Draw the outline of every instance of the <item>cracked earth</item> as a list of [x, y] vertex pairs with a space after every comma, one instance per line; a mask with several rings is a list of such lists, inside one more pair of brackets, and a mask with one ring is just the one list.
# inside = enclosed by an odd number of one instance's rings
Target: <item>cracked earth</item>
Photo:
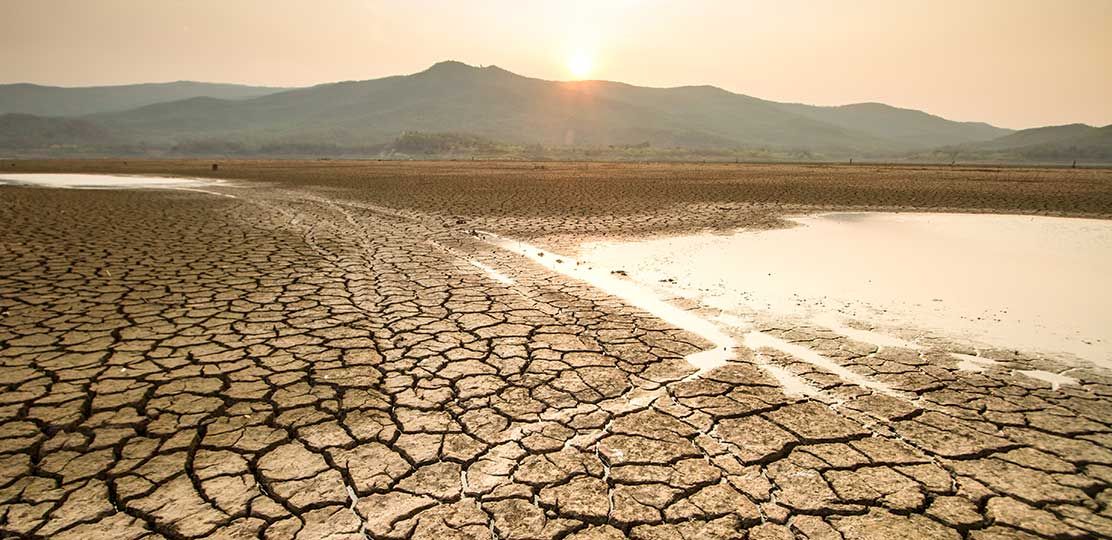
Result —
[[[512, 219], [475, 220], [378, 204], [369, 197], [338, 197], [323, 189], [212, 187], [236, 198], [162, 190], [85, 191], [0, 187], [0, 536], [37, 538], [500, 539], [966, 539], [1091, 538], [1112, 537], [1112, 376], [1095, 368], [1071, 367], [1066, 385], [1029, 375], [1068, 367], [1021, 351], [977, 350], [939, 338], [923, 338], [917, 349], [869, 345], [825, 329], [787, 321], [760, 322], [757, 331], [779, 347], [737, 345], [723, 365], [700, 372], [686, 358], [716, 346], [697, 335], [485, 240], [476, 227], [512, 234]], [[802, 381], [808, 392], [786, 391], [776, 373]], [[953, 353], [976, 354], [975, 369]], [[802, 348], [828, 361], [816, 363]]]

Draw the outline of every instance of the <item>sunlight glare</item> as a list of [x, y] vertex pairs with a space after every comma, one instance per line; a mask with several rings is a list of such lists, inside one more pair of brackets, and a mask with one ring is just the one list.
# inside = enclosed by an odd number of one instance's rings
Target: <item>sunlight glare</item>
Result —
[[567, 67], [571, 75], [577, 79], [583, 79], [590, 75], [594, 66], [593, 58], [585, 51], [580, 50], [573, 53], [567, 60]]

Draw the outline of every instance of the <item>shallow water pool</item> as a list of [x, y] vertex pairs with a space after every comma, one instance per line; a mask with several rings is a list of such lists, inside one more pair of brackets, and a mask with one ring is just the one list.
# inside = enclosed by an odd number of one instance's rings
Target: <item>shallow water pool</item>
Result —
[[1003, 348], [1070, 355], [1112, 368], [1112, 221], [987, 214], [839, 213], [793, 219], [799, 226], [780, 230], [666, 237], [633, 242], [584, 244], [579, 259], [593, 266], [624, 270], [635, 281], [694, 299], [704, 305], [737, 314], [762, 313], [811, 320], [832, 327], [851, 319], [905, 336], [919, 328], [930, 333]]
[[43, 173], [14, 174], [0, 173], [0, 185], [19, 185], [40, 187], [79, 189], [180, 189], [205, 191], [199, 188], [224, 184], [221, 180], [194, 178], [148, 176], [93, 174], [65, 174]]

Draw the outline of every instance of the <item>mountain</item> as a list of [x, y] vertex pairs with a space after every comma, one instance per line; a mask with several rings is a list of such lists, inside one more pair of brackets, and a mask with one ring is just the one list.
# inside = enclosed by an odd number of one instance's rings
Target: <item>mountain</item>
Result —
[[1112, 161], [1112, 125], [1101, 127], [1095, 127], [1082, 124], [1071, 124], [1027, 129], [988, 141], [951, 146], [939, 149], [936, 153], [953, 155], [955, 159], [967, 159], [1058, 162], [1108, 163]]
[[879, 103], [861, 103], [834, 107], [822, 107], [799, 104], [784, 104], [784, 109], [806, 117], [832, 124], [850, 130], [897, 142], [911, 148], [929, 148], [948, 145], [989, 140], [1010, 134], [1013, 131], [978, 122], [955, 122], [917, 110], [898, 108]]
[[710, 87], [648, 88], [606, 81], [557, 82], [524, 77], [493, 66], [479, 68], [456, 62], [441, 62], [417, 74], [321, 85], [237, 101], [205, 97], [151, 105], [126, 112], [96, 115], [89, 118], [164, 144], [185, 140], [214, 139], [254, 143], [303, 142], [351, 145], [386, 143], [406, 131], [469, 133], [501, 142], [520, 144], [598, 146], [648, 143], [655, 147], [727, 148], [750, 147], [851, 155], [855, 153], [884, 154], [932, 145], [990, 139], [1008, 131], [980, 124], [965, 124], [891, 107], [839, 108], [828, 111], [823, 108], [781, 104]]
[[[136, 88], [162, 85], [84, 89], [101, 96], [97, 105], [68, 103], [47, 106], [42, 99], [36, 114], [82, 120], [68, 144], [91, 144], [85, 134], [92, 125], [111, 135], [113, 152], [129, 144], [145, 153], [164, 152], [184, 154], [255, 153], [280, 155], [288, 151], [325, 155], [393, 151], [407, 153], [403, 148], [504, 150], [508, 148], [556, 149], [568, 156], [569, 149], [600, 149], [646, 157], [680, 148], [728, 158], [743, 155], [796, 159], [843, 159], [847, 157], [897, 159], [909, 152], [984, 143], [1013, 133], [987, 124], [951, 121], [922, 112], [875, 103], [822, 107], [769, 101], [708, 86], [649, 88], [608, 81], [550, 81], [521, 76], [494, 66], [478, 67], [450, 61], [438, 63], [419, 73], [370, 80], [341, 82], [287, 90], [177, 82], [183, 99], [162, 99], [170, 94], [141, 93], [144, 103], [126, 110], [105, 110], [82, 115], [71, 111], [122, 107], [124, 103], [140, 103]], [[39, 121], [43, 129], [64, 130], [63, 124]], [[0, 125], [0, 140], [19, 139], [19, 132], [4, 133]], [[54, 148], [66, 137], [57, 132]], [[416, 131], [423, 135], [405, 138]]]
[[101, 146], [119, 142], [119, 137], [109, 129], [91, 121], [84, 119], [45, 117], [23, 114], [2, 114], [0, 118], [0, 148], [16, 150], [42, 148], [88, 146], [94, 145]]
[[1100, 136], [1103, 130], [1107, 131], [1109, 127], [1103, 128], [1098, 128], [1083, 124], [1068, 124], [1070, 125], [1051, 126], [1021, 130], [1005, 136], [973, 145], [967, 147], [988, 150], [1012, 149], [1042, 145], [1054, 145], [1069, 144]]
[[174, 101], [202, 96], [231, 100], [253, 98], [277, 92], [286, 89], [276, 88], [180, 81], [180, 82], [72, 88], [21, 83], [0, 85], [0, 114], [9, 113], [31, 114], [41, 116], [78, 116], [97, 113], [122, 111], [162, 102]]

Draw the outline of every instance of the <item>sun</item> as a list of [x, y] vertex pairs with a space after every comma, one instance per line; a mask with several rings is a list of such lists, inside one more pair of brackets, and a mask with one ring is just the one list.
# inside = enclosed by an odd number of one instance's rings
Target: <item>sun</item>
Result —
[[571, 54], [568, 58], [566, 64], [567, 68], [572, 76], [576, 79], [585, 79], [590, 75], [594, 67], [594, 61], [591, 55], [585, 51], [579, 50]]

